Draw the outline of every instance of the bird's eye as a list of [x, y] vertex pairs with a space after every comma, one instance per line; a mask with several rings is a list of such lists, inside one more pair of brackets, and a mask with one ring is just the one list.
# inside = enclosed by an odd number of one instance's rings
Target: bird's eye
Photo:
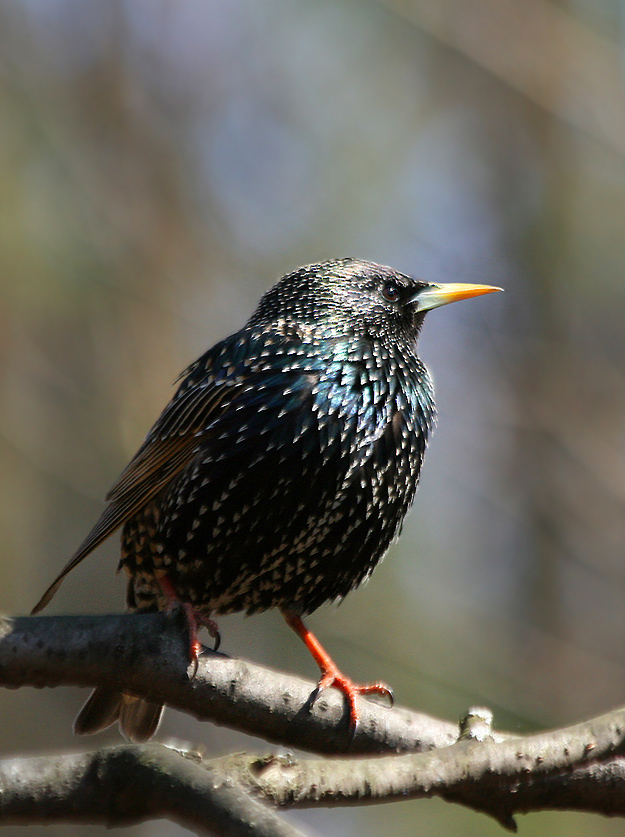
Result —
[[399, 287], [393, 282], [389, 281], [384, 284], [381, 292], [384, 299], [389, 302], [396, 302], [400, 299], [401, 293]]

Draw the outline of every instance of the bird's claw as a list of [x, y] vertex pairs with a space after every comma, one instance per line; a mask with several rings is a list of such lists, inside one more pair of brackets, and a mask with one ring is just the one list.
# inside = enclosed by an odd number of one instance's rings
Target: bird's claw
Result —
[[187, 627], [189, 640], [189, 661], [193, 666], [192, 679], [196, 676], [199, 663], [199, 656], [203, 647], [198, 638], [198, 623], [207, 629], [211, 637], [215, 640], [213, 650], [217, 651], [221, 641], [221, 637], [216, 622], [205, 615], [197, 611], [190, 602], [185, 602], [181, 600], [167, 576], [157, 577], [157, 581], [166, 601], [165, 612], [170, 614], [180, 607], [184, 615]]
[[356, 703], [356, 696], [381, 695], [387, 699], [390, 708], [394, 703], [394, 696], [392, 690], [385, 684], [380, 682], [369, 684], [359, 684], [355, 683], [336, 668], [328, 668], [322, 675], [311, 697], [311, 703], [315, 702], [323, 690], [329, 687], [334, 687], [343, 693], [347, 703], [349, 714], [349, 726], [350, 736], [353, 737], [358, 727], [359, 715]]
[[221, 644], [221, 636], [216, 622], [209, 617], [195, 611], [194, 612], [194, 618], [206, 628], [209, 634], [214, 640], [213, 652], [216, 652]]

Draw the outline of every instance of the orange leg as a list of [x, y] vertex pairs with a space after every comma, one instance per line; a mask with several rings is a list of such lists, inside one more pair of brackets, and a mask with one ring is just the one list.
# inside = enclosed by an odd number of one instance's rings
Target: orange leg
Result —
[[215, 641], [214, 650], [217, 650], [220, 643], [220, 634], [216, 623], [208, 617], [196, 611], [190, 603], [181, 600], [168, 577], [164, 575], [156, 579], [166, 601], [166, 612], [170, 613], [178, 606], [182, 607], [187, 623], [189, 638], [189, 661], [194, 664], [196, 669], [198, 659], [202, 646], [198, 639], [198, 622], [204, 626]]
[[361, 695], [378, 694], [386, 697], [393, 705], [393, 694], [390, 688], [383, 683], [365, 684], [361, 685], [356, 684], [342, 673], [317, 639], [306, 627], [300, 617], [282, 610], [282, 615], [287, 623], [298, 635], [304, 642], [321, 670], [321, 677], [318, 684], [316, 697], [325, 688], [333, 686], [343, 692], [347, 702], [349, 711], [349, 723], [351, 734], [355, 732], [359, 718], [356, 703], [356, 696]]

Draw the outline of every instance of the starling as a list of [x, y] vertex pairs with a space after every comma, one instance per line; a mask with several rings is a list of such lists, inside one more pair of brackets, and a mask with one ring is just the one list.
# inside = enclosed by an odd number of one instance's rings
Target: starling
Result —
[[[374, 263], [348, 258], [305, 266], [283, 277], [266, 294], [244, 328], [213, 346], [183, 373], [178, 390], [107, 497], [107, 506], [89, 535], [35, 607], [34, 614], [47, 605], [66, 574], [122, 525], [121, 565], [128, 576], [127, 607], [132, 613], [171, 609], [176, 601], [184, 608], [189, 624], [192, 659], [199, 653], [196, 630], [202, 624], [218, 639], [214, 616], [241, 611], [252, 614], [276, 607], [308, 647], [321, 671], [318, 690], [333, 685], [345, 694], [352, 732], [357, 722], [357, 695], [390, 692], [384, 684], [358, 685], [343, 675], [301, 619], [327, 601], [339, 600], [368, 577], [396, 537], [414, 497], [426, 445], [435, 417], [432, 380], [416, 352], [416, 340], [428, 309], [500, 289], [482, 285], [427, 283]], [[97, 687], [75, 721], [76, 733], [95, 732], [118, 720], [123, 733], [134, 741], [148, 740], [157, 729], [163, 706], [101, 686]]]

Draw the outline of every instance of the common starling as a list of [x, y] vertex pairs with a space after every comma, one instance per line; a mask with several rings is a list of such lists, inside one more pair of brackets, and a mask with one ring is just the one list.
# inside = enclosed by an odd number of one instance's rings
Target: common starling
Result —
[[[432, 308], [499, 289], [483, 285], [427, 283], [374, 263], [348, 258], [306, 266], [282, 278], [263, 297], [255, 313], [241, 330], [212, 347], [186, 370], [174, 396], [107, 497], [108, 504], [92, 531], [35, 607], [34, 614], [46, 606], [69, 571], [122, 525], [121, 565], [128, 576], [127, 608], [134, 613], [168, 609], [177, 601], [185, 608], [190, 630], [192, 659], [199, 651], [195, 630], [202, 623], [218, 638], [213, 616], [241, 611], [251, 614], [276, 607], [306, 644], [321, 670], [319, 689], [334, 685], [346, 696], [351, 730], [357, 723], [356, 695], [391, 692], [383, 684], [357, 685], [343, 675], [301, 619], [327, 601], [340, 600], [369, 576], [400, 530], [415, 493], [426, 444], [435, 416], [432, 381], [415, 348], [425, 313]], [[95, 732], [118, 720], [123, 733], [133, 741], [147, 740], [156, 732], [163, 706], [102, 686], [97, 687], [75, 720], [76, 733]]]

